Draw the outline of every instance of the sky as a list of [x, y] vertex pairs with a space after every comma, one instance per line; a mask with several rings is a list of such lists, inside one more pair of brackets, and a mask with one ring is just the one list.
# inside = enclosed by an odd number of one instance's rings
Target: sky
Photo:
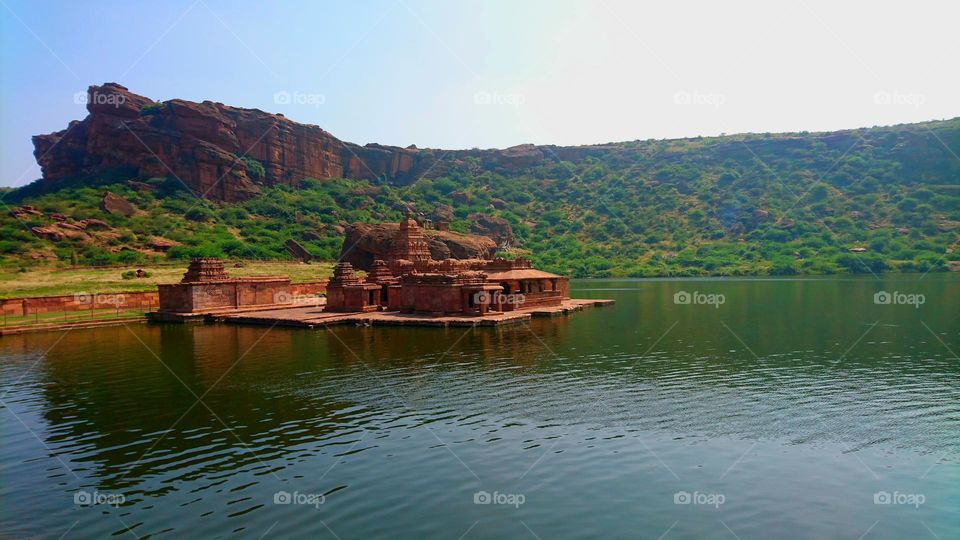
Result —
[[829, 1], [761, 2], [477, 1], [426, 1], [408, 0], [269, 2], [202, 0], [60, 2], [0, 0], [0, 186], [20, 186], [41, 177], [32, 152], [31, 136], [60, 130], [87, 114], [81, 97], [88, 85], [114, 81], [152, 99], [209, 100], [283, 114], [293, 120], [317, 125], [350, 142], [441, 148], [501, 148], [524, 143], [569, 145], [752, 132], [821, 131], [960, 117], [960, 41], [957, 34], [960, 2]]

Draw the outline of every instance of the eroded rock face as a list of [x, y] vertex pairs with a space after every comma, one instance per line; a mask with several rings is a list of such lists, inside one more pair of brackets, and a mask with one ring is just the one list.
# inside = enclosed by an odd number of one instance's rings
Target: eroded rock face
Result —
[[295, 185], [305, 178], [325, 179], [343, 177], [365, 179], [382, 179], [399, 184], [411, 183], [423, 175], [439, 176], [467, 157], [480, 158], [485, 167], [512, 169], [536, 166], [559, 155], [566, 159], [570, 157], [551, 148], [523, 145], [502, 150], [473, 150], [449, 151], [369, 144], [362, 146], [342, 141], [317, 126], [296, 123], [280, 115], [257, 110], [237, 108], [209, 101], [199, 103], [176, 99], [160, 103], [133, 93], [115, 82], [88, 88], [87, 118], [73, 122], [63, 131], [33, 137], [34, 154], [42, 169], [44, 184], [82, 175], [122, 174], [132, 178], [175, 177], [198, 196], [230, 201], [239, 201], [258, 194], [260, 186], [282, 184]]
[[[369, 271], [375, 259], [386, 259], [389, 255], [393, 239], [399, 229], [399, 224], [391, 223], [356, 223], [346, 227], [344, 242], [339, 261], [351, 263], [353, 267]], [[497, 248], [496, 243], [489, 237], [429, 229], [424, 229], [423, 232], [433, 259], [442, 260], [449, 258], [464, 259], [474, 258], [491, 259]]]
[[[324, 179], [338, 177], [402, 179], [409, 176], [412, 180], [419, 150], [376, 145], [360, 146], [345, 143], [317, 126], [296, 123], [283, 117], [254, 109], [241, 109], [207, 101], [198, 103], [177, 99], [159, 103], [135, 94], [114, 82], [88, 88], [88, 118], [71, 123], [64, 131], [33, 137], [35, 156], [43, 171], [43, 181], [47, 183], [74, 176], [103, 173], [118, 173], [140, 178], [177, 176], [195, 195], [230, 201], [242, 200], [258, 193], [258, 185], [295, 184], [305, 178]], [[240, 156], [259, 162], [261, 168]]]

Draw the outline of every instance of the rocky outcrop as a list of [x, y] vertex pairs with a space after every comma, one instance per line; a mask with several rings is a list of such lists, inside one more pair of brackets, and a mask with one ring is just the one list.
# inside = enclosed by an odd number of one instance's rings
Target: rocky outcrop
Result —
[[512, 228], [506, 220], [502, 218], [479, 213], [469, 215], [471, 232], [488, 237], [494, 240], [498, 247], [505, 249], [513, 247], [513, 235]]
[[99, 219], [92, 218], [88, 218], [79, 221], [78, 223], [82, 226], [83, 229], [92, 230], [111, 230], [112, 228], [109, 224]]
[[[34, 154], [43, 172], [42, 183], [48, 185], [67, 178], [111, 174], [126, 175], [135, 180], [156, 177], [175, 177], [198, 196], [237, 202], [257, 194], [260, 186], [282, 184], [295, 185], [305, 178], [325, 179], [341, 177], [384, 180], [400, 184], [411, 183], [424, 174], [441, 175], [468, 157], [480, 158], [486, 168], [514, 169], [539, 165], [547, 157], [574, 157], [563, 149], [523, 145], [501, 150], [474, 150], [448, 151], [369, 144], [362, 146], [342, 141], [317, 126], [293, 122], [282, 115], [206, 101], [199, 103], [178, 99], [160, 102], [133, 93], [115, 82], [88, 88], [86, 119], [71, 122], [63, 131], [33, 137]], [[147, 184], [133, 183], [139, 189]]]
[[[366, 223], [356, 223], [346, 227], [344, 242], [339, 261], [352, 263], [353, 267], [368, 270], [376, 259], [386, 259], [390, 251], [393, 239], [399, 229], [399, 224], [391, 223], [370, 224]], [[497, 248], [496, 243], [488, 237], [440, 230], [426, 229], [423, 232], [433, 259], [440, 260], [449, 258], [462, 259], [476, 258], [491, 259]]]
[[434, 210], [433, 215], [433, 219], [436, 221], [444, 221], [449, 222], [454, 219], [454, 210], [452, 206], [443, 204], [437, 206]]
[[51, 241], [57, 241], [61, 240], [65, 237], [64, 233], [54, 226], [39, 226], [31, 228], [32, 233], [36, 236], [43, 239]]
[[45, 184], [76, 176], [113, 173], [126, 174], [136, 178], [176, 177], [197, 195], [229, 201], [242, 200], [258, 193], [260, 185], [295, 184], [306, 178], [322, 179], [340, 177], [401, 179], [414, 173], [418, 150], [372, 145], [364, 147], [345, 143], [317, 126], [296, 123], [278, 115], [254, 109], [241, 109], [207, 101], [199, 103], [176, 99], [159, 103], [133, 93], [118, 84], [108, 83], [88, 88], [87, 119], [73, 122], [64, 131], [33, 137], [35, 155], [42, 169]]
[[31, 227], [31, 230], [36, 237], [49, 241], [56, 242], [66, 239], [88, 239], [89, 235], [84, 232], [82, 227], [76, 224], [70, 223], [56, 223], [52, 225]]
[[43, 217], [44, 213], [38, 210], [34, 207], [30, 205], [26, 205], [18, 207], [11, 210], [10, 214], [17, 219], [22, 221], [23, 220], [30, 219], [34, 217]]
[[173, 247], [183, 245], [179, 242], [158, 236], [153, 236], [155, 237], [151, 237], [147, 245], [151, 248], [156, 251], [165, 252]]
[[293, 239], [288, 239], [285, 243], [285, 247], [290, 255], [295, 259], [304, 262], [310, 262], [313, 258], [311, 254], [299, 243]]

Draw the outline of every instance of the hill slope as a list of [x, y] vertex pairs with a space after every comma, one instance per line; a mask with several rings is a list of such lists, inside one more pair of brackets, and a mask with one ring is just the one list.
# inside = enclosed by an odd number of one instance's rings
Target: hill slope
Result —
[[[55, 259], [64, 263], [137, 262], [154, 258], [179, 258], [195, 255], [269, 258], [286, 257], [284, 242], [293, 237], [317, 257], [333, 260], [339, 255], [344, 224], [360, 221], [398, 220], [407, 209], [451, 219], [453, 231], [483, 230], [493, 216], [510, 224], [510, 236], [498, 240], [513, 251], [524, 250], [544, 269], [581, 276], [725, 275], [944, 270], [960, 259], [956, 250], [960, 229], [960, 160], [951, 149], [960, 149], [960, 118], [946, 121], [825, 133], [760, 134], [674, 140], [640, 141], [581, 147], [532, 146], [504, 151], [461, 151], [436, 154], [432, 166], [415, 178], [313, 179], [258, 186], [259, 194], [233, 204], [198, 198], [173, 177], [133, 183], [121, 173], [59, 178], [55, 184], [40, 183], [6, 194], [5, 204], [33, 205], [38, 210], [0, 217], [3, 234], [0, 249], [5, 265]], [[132, 203], [132, 215], [100, 209], [105, 189]], [[72, 229], [82, 219], [103, 220], [100, 224]]]

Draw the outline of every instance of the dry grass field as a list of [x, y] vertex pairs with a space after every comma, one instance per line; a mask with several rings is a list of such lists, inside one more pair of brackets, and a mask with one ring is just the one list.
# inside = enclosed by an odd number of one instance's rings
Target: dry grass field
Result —
[[[155, 290], [158, 283], [174, 283], [179, 281], [188, 267], [185, 263], [168, 265], [97, 268], [32, 268], [22, 272], [12, 269], [0, 269], [0, 298], [8, 298], [67, 295], [82, 292], [105, 293], [146, 291]], [[229, 261], [226, 265], [230, 276], [288, 275], [294, 284], [328, 279], [332, 274], [333, 263], [315, 262], [308, 264], [289, 261]], [[142, 268], [151, 275], [145, 278], [123, 279], [122, 273]]]

